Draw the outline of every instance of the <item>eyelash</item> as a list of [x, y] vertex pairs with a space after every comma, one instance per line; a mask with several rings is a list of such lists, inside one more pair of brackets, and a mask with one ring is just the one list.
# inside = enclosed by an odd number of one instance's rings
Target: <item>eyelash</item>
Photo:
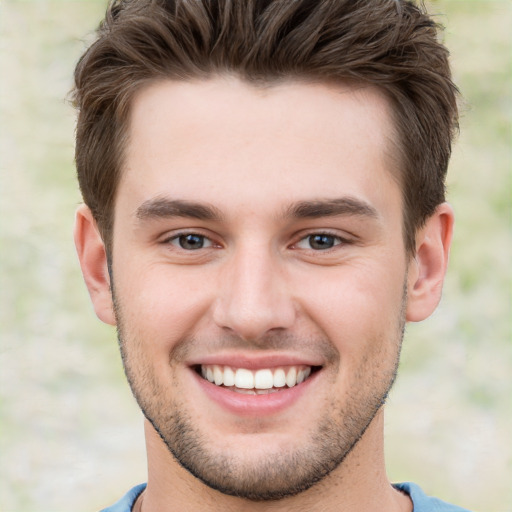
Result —
[[[201, 249], [213, 247], [215, 245], [213, 241], [207, 236], [200, 233], [194, 232], [182, 232], [165, 239], [162, 243], [170, 245], [174, 245], [173, 242], [176, 242], [182, 250], [191, 252], [196, 251]], [[200, 238], [203, 244], [207, 241], [209, 245], [206, 247], [202, 246], [194, 249], [187, 249], [181, 244], [181, 240], [187, 237], [193, 237]]]
[[[305, 235], [292, 245], [293, 249], [298, 248], [318, 252], [327, 252], [340, 245], [350, 244], [351, 241], [330, 232], [313, 232]], [[180, 249], [188, 252], [192, 252], [213, 247], [215, 247], [215, 243], [207, 236], [203, 234], [195, 232], [181, 232], [163, 240], [162, 244], [173, 245], [178, 248], [176, 244], [178, 244]], [[314, 249], [316, 248], [311, 247], [311, 240], [313, 237], [334, 239], [329, 247]], [[194, 237], [201, 239], [201, 246], [196, 248], [189, 248], [183, 247], [182, 242], [185, 243], [185, 237]], [[310, 247], [299, 247], [299, 244], [309, 240]], [[205, 247], [205, 241], [208, 245]]]
[[[302, 248], [298, 245], [303, 242], [309, 243], [310, 247], [304, 247], [303, 249], [312, 251], [317, 252], [327, 252], [331, 250], [335, 250], [336, 246], [346, 245], [352, 242], [336, 234], [328, 232], [313, 232], [307, 234], [301, 238], [298, 242], [293, 245], [294, 249], [296, 247]], [[333, 239], [333, 243], [331, 246], [324, 248], [320, 248], [314, 249], [311, 245], [311, 240], [313, 237]]]

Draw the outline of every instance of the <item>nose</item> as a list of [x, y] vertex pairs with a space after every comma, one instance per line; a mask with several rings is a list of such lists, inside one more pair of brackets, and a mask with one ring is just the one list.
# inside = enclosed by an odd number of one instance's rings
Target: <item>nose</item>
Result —
[[219, 276], [220, 280], [217, 298], [214, 308], [213, 319], [218, 326], [235, 334], [242, 339], [255, 343], [262, 340], [266, 334], [271, 331], [289, 329], [295, 321], [296, 312], [281, 262], [277, 256], [273, 255], [270, 249], [263, 247], [258, 248], [249, 246], [239, 250], [225, 263], [225, 267]]

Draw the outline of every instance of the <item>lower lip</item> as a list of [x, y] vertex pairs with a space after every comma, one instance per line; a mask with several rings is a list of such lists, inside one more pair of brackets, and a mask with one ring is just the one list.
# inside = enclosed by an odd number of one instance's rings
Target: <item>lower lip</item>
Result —
[[240, 416], [259, 416], [275, 414], [293, 405], [313, 385], [316, 380], [317, 376], [320, 372], [315, 372], [306, 380], [300, 384], [290, 388], [285, 388], [280, 391], [272, 393], [257, 395], [244, 394], [236, 392], [224, 387], [215, 385], [201, 377], [192, 369], [196, 381], [202, 390], [209, 398], [228, 411]]

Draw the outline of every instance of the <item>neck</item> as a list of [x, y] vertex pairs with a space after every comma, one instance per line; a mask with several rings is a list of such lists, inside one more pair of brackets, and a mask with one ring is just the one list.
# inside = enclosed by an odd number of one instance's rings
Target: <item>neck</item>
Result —
[[412, 512], [412, 504], [409, 498], [393, 488], [389, 482], [385, 470], [383, 447], [383, 409], [376, 416], [358, 443], [340, 466], [324, 479], [306, 491], [291, 497], [269, 502], [255, 502], [223, 494], [208, 487], [179, 465], [149, 422], [145, 421], [145, 431], [148, 460], [148, 484], [142, 504], [142, 512], [169, 512], [177, 510], [185, 512], [200, 510], [204, 512], [212, 512], [224, 509], [251, 512], [267, 511], [278, 512], [321, 510], [326, 512], [344, 510], [344, 511], [373, 512], [384, 510], [391, 512]]

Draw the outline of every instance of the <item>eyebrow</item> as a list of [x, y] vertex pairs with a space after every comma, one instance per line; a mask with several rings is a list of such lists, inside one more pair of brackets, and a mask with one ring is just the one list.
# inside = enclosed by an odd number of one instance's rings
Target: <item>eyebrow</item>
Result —
[[179, 217], [191, 218], [201, 220], [211, 220], [216, 221], [222, 218], [221, 212], [216, 208], [210, 205], [183, 200], [175, 200], [164, 198], [154, 198], [146, 201], [138, 207], [135, 213], [136, 218], [142, 221], [161, 218], [160, 219]]
[[356, 216], [367, 217], [376, 219], [380, 217], [377, 211], [373, 206], [361, 200], [352, 197], [334, 198], [332, 199], [308, 201], [301, 201], [290, 206], [285, 212], [285, 217], [289, 217], [303, 219], [313, 219], [323, 217], [347, 215], [348, 216]]
[[[323, 200], [301, 201], [288, 206], [285, 211], [284, 218], [311, 219], [324, 217], [345, 215], [378, 218], [379, 214], [375, 208], [367, 203], [358, 199], [350, 197]], [[139, 206], [135, 213], [136, 218], [142, 221], [154, 219], [162, 219], [176, 217], [180, 217], [214, 221], [222, 220], [223, 216], [219, 209], [211, 205], [184, 200], [176, 200], [165, 198], [154, 198], [146, 201]]]

